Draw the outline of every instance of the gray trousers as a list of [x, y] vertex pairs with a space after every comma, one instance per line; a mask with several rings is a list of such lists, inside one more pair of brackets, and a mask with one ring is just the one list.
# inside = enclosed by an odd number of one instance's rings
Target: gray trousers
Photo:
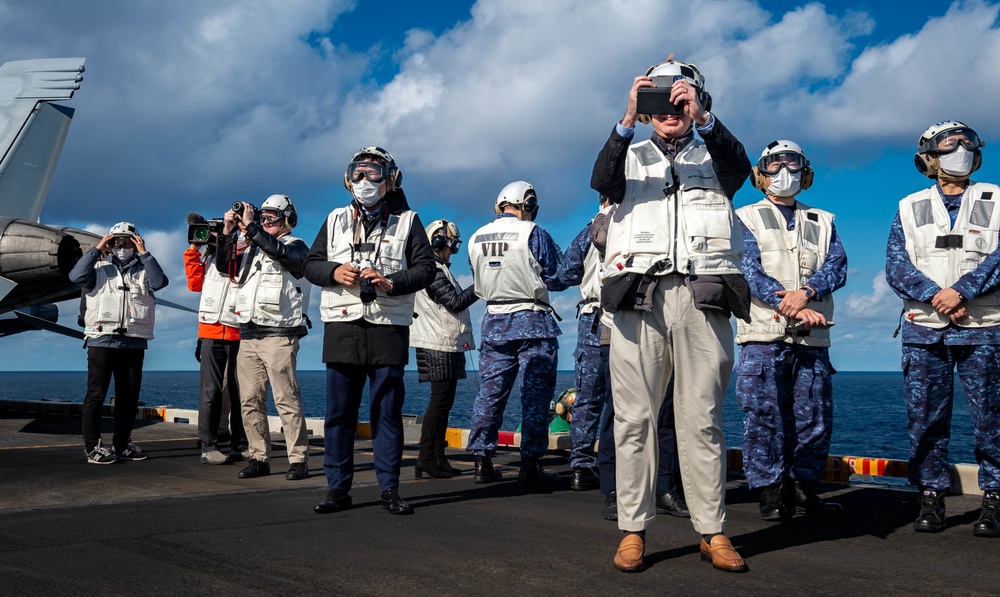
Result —
[[649, 527], [655, 517], [655, 494], [658, 463], [656, 420], [670, 380], [674, 378], [674, 405], [677, 446], [683, 487], [695, 531], [702, 534], [723, 532], [725, 523], [725, 490], [726, 448], [721, 425], [723, 400], [734, 361], [733, 332], [728, 318], [717, 312], [704, 312], [697, 310], [682, 276], [673, 275], [660, 278], [654, 291], [651, 311], [622, 311], [615, 314], [611, 340], [610, 368], [615, 414], [616, 479], [619, 529], [638, 532]]

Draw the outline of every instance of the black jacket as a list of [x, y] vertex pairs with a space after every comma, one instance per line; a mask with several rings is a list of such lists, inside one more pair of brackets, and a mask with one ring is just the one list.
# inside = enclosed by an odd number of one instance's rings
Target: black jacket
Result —
[[[323, 362], [330, 363], [368, 365], [404, 365], [408, 362], [409, 326], [377, 325], [360, 319], [348, 322], [327, 322], [324, 326]], [[405, 253], [408, 269], [386, 275], [393, 284], [393, 295], [411, 294], [427, 287], [433, 281], [435, 274], [434, 256], [419, 218], [415, 215], [406, 243]], [[305, 257], [304, 274], [307, 280], [320, 287], [339, 285], [333, 278], [333, 271], [342, 264], [327, 260], [328, 237], [325, 219]], [[398, 214], [409, 209], [404, 193], [400, 190], [389, 194], [382, 200], [387, 202], [389, 214]]]
[[[296, 240], [287, 244], [269, 234], [255, 221], [246, 226], [246, 236], [251, 246], [233, 261], [234, 247], [237, 237], [237, 231], [220, 235], [215, 260], [216, 267], [219, 272], [229, 275], [239, 282], [245, 279], [244, 266], [252, 263], [257, 251], [261, 251], [274, 260], [284, 269], [297, 279], [302, 279], [302, 269], [307, 250], [304, 240]], [[254, 339], [270, 336], [304, 337], [308, 332], [306, 325], [295, 327], [278, 327], [260, 326], [252, 322], [240, 323], [240, 339]]]
[[[436, 267], [435, 277], [426, 290], [432, 301], [442, 306], [449, 312], [454, 314], [466, 310], [480, 298], [475, 293], [474, 284], [460, 292], [457, 292], [455, 285], [449, 280], [444, 271]], [[446, 263], [435, 255], [436, 263]]]
[[[716, 118], [715, 125], [711, 131], [701, 136], [712, 159], [713, 168], [725, 195], [732, 201], [736, 193], [743, 185], [751, 171], [751, 164], [742, 143]], [[623, 138], [614, 127], [610, 136], [598, 156], [592, 172], [591, 187], [615, 203], [621, 203], [625, 196], [626, 178], [625, 171], [627, 150], [633, 138]]]

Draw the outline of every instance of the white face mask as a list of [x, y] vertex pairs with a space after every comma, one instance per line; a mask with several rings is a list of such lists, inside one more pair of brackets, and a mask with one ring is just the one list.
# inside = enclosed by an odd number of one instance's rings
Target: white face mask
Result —
[[781, 168], [777, 174], [770, 177], [770, 183], [768, 187], [768, 192], [774, 196], [783, 197], [788, 197], [793, 196], [800, 190], [801, 178], [801, 171], [793, 174], [789, 172], [787, 168]]
[[124, 263], [131, 259], [134, 253], [134, 249], [130, 248], [117, 248], [112, 251], [114, 255], [120, 263]]
[[371, 207], [378, 203], [382, 197], [380, 190], [381, 185], [377, 185], [366, 179], [352, 183], [353, 192], [354, 196], [360, 204], [366, 207]]
[[960, 146], [951, 153], [940, 155], [939, 160], [941, 169], [946, 173], [955, 176], [965, 176], [970, 174], [975, 156], [974, 152], [967, 150], [964, 146]]
[[249, 241], [243, 231], [238, 231], [236, 239], [236, 248], [238, 252], [244, 252], [249, 245]]

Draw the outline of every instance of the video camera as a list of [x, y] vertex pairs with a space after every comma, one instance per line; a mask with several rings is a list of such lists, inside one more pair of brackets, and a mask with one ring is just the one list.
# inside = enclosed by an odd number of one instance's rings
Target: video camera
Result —
[[220, 234], [223, 229], [224, 221], [220, 218], [215, 218], [200, 222], [190, 223], [188, 227], [188, 242], [191, 244], [204, 244], [212, 242], [212, 233]]

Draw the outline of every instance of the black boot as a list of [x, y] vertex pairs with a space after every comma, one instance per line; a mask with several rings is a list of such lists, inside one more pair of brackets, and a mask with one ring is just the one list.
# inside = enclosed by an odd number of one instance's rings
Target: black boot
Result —
[[520, 470], [517, 481], [518, 485], [524, 487], [538, 487], [551, 486], [557, 484], [560, 478], [558, 474], [553, 472], [546, 472], [536, 458], [523, 458], [521, 464]]
[[785, 521], [791, 518], [786, 502], [788, 483], [778, 483], [760, 488], [759, 508], [762, 519], [768, 521]]
[[613, 521], [617, 521], [618, 519], [616, 492], [611, 490], [605, 498], [605, 503], [601, 510], [602, 517], [606, 520]]
[[596, 471], [592, 468], [586, 467], [573, 468], [573, 478], [571, 484], [571, 489], [575, 491], [583, 491], [597, 489], [600, 487], [600, 478]]
[[683, 494], [679, 492], [662, 493], [656, 496], [656, 509], [657, 513], [666, 514], [673, 516], [685, 518], [690, 518], [690, 513], [685, 500]]
[[459, 469], [451, 466], [445, 455], [439, 455], [434, 458], [439, 469], [449, 472], [454, 476], [461, 475], [462, 471]]
[[843, 515], [843, 509], [840, 503], [823, 501], [819, 498], [815, 490], [814, 482], [810, 481], [796, 480], [794, 483], [794, 500], [797, 513], [803, 513], [808, 517], [831, 518], [839, 517]]
[[324, 500], [314, 506], [314, 511], [319, 514], [334, 513], [352, 508], [352, 498], [348, 492], [340, 490], [329, 490]]
[[502, 476], [501, 471], [495, 471], [491, 458], [487, 456], [477, 456], [475, 459], [475, 466], [474, 483], [479, 484], [499, 482]]
[[982, 537], [1000, 537], [1000, 491], [996, 490], [989, 490], [984, 493], [982, 509], [980, 517], [973, 525], [973, 532], [975, 536]]
[[436, 462], [431, 460], [417, 460], [414, 467], [415, 475], [416, 478], [423, 478], [423, 474], [426, 473], [431, 477], [440, 479], [451, 478], [452, 474], [449, 472], [440, 468]]
[[918, 532], [940, 532], [944, 530], [946, 525], [945, 520], [945, 513], [944, 492], [931, 489], [922, 488], [920, 498], [920, 512], [918, 517], [913, 524], [914, 530]]
[[387, 489], [381, 493], [380, 500], [384, 509], [395, 515], [404, 515], [413, 514], [413, 509], [399, 494], [398, 489]]
[[270, 475], [270, 470], [269, 463], [251, 458], [247, 467], [238, 472], [238, 478], [244, 479], [247, 478], [253, 478]]

